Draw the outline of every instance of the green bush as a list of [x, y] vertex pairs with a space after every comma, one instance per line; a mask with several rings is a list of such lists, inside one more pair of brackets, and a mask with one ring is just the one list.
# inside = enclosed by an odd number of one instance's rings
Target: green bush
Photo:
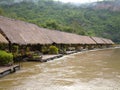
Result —
[[49, 50], [49, 47], [45, 46], [42, 46], [42, 53], [44, 54], [48, 54]]
[[55, 46], [50, 46], [49, 49], [49, 54], [58, 54], [58, 48]]
[[13, 64], [13, 55], [10, 53], [8, 53], [4, 51], [0, 51], [0, 65], [8, 65]]
[[19, 46], [18, 45], [14, 45], [12, 48], [13, 57], [15, 58], [19, 56]]

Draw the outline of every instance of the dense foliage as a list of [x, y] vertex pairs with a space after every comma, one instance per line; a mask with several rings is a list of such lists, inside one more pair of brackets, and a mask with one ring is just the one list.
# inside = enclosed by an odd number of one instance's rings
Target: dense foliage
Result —
[[[114, 11], [103, 9], [96, 9], [89, 7], [90, 8], [86, 7], [86, 8], [80, 6], [76, 6], [69, 3], [65, 4], [64, 4], [60, 2], [56, 2], [52, 0], [24, 0], [20, 2], [17, 2], [13, 3], [14, 0], [2, 0], [0, 2], [0, 14], [8, 17], [23, 20], [32, 23], [36, 24], [41, 27], [45, 27], [46, 28], [59, 30], [69, 32], [76, 33], [82, 35], [98, 36], [101, 37], [109, 38], [116, 42], [120, 42], [120, 12], [118, 11]], [[18, 0], [15, 0], [16, 1]]]
[[8, 53], [4, 51], [0, 51], [0, 65], [9, 65], [13, 63], [13, 55], [10, 53]]
[[58, 54], [58, 48], [55, 46], [50, 46], [49, 49], [49, 54]]

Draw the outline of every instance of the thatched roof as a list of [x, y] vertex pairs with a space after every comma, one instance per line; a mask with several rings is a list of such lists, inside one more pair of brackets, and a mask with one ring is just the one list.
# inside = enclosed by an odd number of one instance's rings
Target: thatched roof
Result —
[[107, 44], [101, 39], [103, 38], [95, 37], [90, 37], [98, 44]]
[[76, 44], [84, 44], [83, 38], [80, 37], [82, 36], [75, 34], [71, 33], [61, 32], [65, 39], [65, 43]]
[[82, 36], [83, 40], [85, 44], [96, 44], [96, 43], [91, 37], [87, 36]]
[[[95, 43], [100, 44], [105, 44], [105, 43], [101, 38], [95, 37], [90, 38], [89, 36], [83, 36], [75, 34], [64, 32], [54, 30], [50, 30], [38, 27], [37, 25], [21, 21], [8, 18], [1, 16], [0, 17], [0, 29], [2, 33], [9, 41], [10, 42], [13, 44], [22, 44], [20, 45], [25, 44], [50, 44], [54, 43], [59, 44], [97, 44]], [[112, 41], [111, 42], [112, 44]]]
[[4, 17], [0, 16], [0, 27], [3, 33], [4, 33], [11, 43], [22, 44], [50, 44], [54, 43], [61, 44], [84, 44], [82, 40], [79, 36], [79, 35], [63, 32], [54, 30], [50, 30], [38, 27], [38, 26], [33, 24], [24, 22], [22, 21], [11, 19]]
[[108, 39], [109, 43], [111, 44], [115, 44], [112, 40]]
[[4, 17], [0, 16], [0, 27], [3, 33], [4, 33], [11, 43], [22, 44], [50, 44], [52, 43], [50, 39], [42, 32], [41, 31], [39, 27], [33, 24], [27, 23], [22, 21], [11, 19]]
[[59, 44], [64, 44], [65, 42], [64, 36], [62, 35], [60, 31], [52, 30], [45, 29], [41, 29], [41, 31], [45, 33], [50, 40], [54, 43]]
[[62, 44], [84, 44], [83, 38], [81, 38], [81, 36], [76, 34], [64, 32], [55, 30], [47, 30], [47, 29], [43, 31], [52, 41], [53, 43]]
[[94, 37], [90, 37], [95, 41], [96, 41], [97, 44], [114, 44], [114, 42], [112, 40], [104, 38]]
[[4, 36], [0, 33], [0, 43], [8, 43], [8, 42]]
[[101, 39], [107, 44], [114, 44], [114, 42], [112, 40], [104, 38]]

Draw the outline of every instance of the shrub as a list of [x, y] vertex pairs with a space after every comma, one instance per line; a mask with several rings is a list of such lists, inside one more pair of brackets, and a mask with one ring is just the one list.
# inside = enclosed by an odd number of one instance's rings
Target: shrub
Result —
[[14, 59], [19, 56], [19, 46], [18, 45], [14, 45], [12, 48], [12, 51]]
[[58, 48], [55, 46], [50, 46], [49, 49], [49, 54], [58, 54]]
[[13, 55], [10, 53], [8, 53], [4, 51], [0, 51], [0, 65], [8, 65], [13, 64]]
[[49, 50], [50, 49], [46, 46], [43, 46], [42, 49], [42, 53], [44, 54], [48, 54]]

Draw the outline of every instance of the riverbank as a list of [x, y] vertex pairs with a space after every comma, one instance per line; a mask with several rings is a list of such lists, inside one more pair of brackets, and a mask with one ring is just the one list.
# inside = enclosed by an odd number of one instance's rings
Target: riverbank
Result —
[[44, 55], [42, 56], [42, 60], [39, 62], [45, 62], [53, 60], [62, 58], [63, 57], [64, 59], [64, 56], [68, 56], [69, 58], [69, 55], [74, 55], [82, 53], [90, 52], [95, 51], [104, 50], [111, 49], [120, 48], [120, 47], [112, 47], [110, 48], [95, 49], [89, 50], [85, 49], [80, 51], [71, 51], [70, 53], [70, 51], [65, 54], [51, 55]]
[[[42, 60], [36, 62], [46, 62], [49, 61], [63, 58], [67, 56], [68, 57], [71, 55], [76, 55], [77, 54], [89, 52], [93, 51], [104, 50], [111, 49], [120, 48], [120, 47], [114, 47], [110, 48], [106, 48], [100, 49], [86, 50], [79, 51], [65, 54], [66, 55], [61, 54], [55, 55], [44, 55], [42, 56]], [[19, 70], [20, 70], [20, 65], [12, 65], [14, 66], [4, 67], [0, 67], [0, 78], [5, 76], [11, 73], [13, 73]], [[37, 61], [36, 60], [32, 60], [32, 61], [30, 59], [30, 62], [35, 62]]]
[[111, 49], [120, 48], [120, 47], [110, 47], [112, 48], [108, 48], [96, 49], [89, 50], [85, 49], [80, 51], [69, 51], [65, 53], [67, 54], [63, 54], [53, 55], [42, 55], [42, 59], [40, 60], [29, 60], [27, 61], [36, 62], [45, 62], [50, 61], [56, 59], [58, 59], [64, 56], [67, 56], [81, 53], [95, 51], [102, 50]]
[[108, 50], [113, 49], [120, 48], [120, 47], [113, 47], [109, 48], [105, 48], [99, 49], [98, 48], [90, 50], [83, 50], [72, 53], [66, 54], [59, 58], [54, 58], [56, 59], [60, 59], [66, 57], [68, 57], [72, 55], [80, 54], [81, 52], [81, 54], [84, 53], [96, 51]]

